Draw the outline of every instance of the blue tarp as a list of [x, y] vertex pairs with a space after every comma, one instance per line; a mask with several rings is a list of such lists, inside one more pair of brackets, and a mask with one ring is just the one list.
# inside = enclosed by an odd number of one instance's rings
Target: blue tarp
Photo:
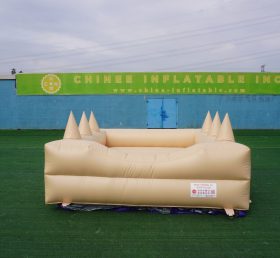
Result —
[[[166, 207], [142, 207], [126, 206], [104, 205], [94, 205], [74, 204], [70, 204], [66, 206], [61, 205], [63, 204], [57, 204], [60, 209], [71, 211], [90, 211], [107, 210], [119, 212], [127, 212], [144, 211], [152, 213], [157, 213], [166, 215], [191, 214], [200, 214], [217, 215], [221, 214], [226, 215], [225, 211], [222, 209], [216, 209], [194, 208], [188, 208]], [[235, 210], [235, 217], [243, 217], [247, 215], [247, 211], [245, 211]]]

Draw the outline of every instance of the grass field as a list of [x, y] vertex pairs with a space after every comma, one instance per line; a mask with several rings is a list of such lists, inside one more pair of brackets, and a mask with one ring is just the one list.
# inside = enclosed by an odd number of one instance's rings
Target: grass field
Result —
[[44, 206], [44, 187], [43, 176], [44, 158], [43, 147], [46, 142], [61, 138], [63, 131], [0, 131], [0, 257], [146, 257], [252, 257], [280, 257], [280, 131], [235, 131], [237, 141], [250, 146], [252, 150], [252, 177], [251, 198], [253, 202], [249, 214], [244, 218], [230, 219], [226, 216], [196, 215], [164, 215], [141, 212], [121, 213], [109, 211], [87, 212], [71, 212], [58, 209], [54, 206]]

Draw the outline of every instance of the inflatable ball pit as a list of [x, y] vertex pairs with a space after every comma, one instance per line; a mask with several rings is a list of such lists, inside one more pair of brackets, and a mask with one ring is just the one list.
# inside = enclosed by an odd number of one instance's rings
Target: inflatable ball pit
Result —
[[251, 170], [250, 149], [246, 146], [235, 142], [228, 113], [221, 124], [218, 111], [212, 121], [209, 111], [201, 129], [100, 129], [92, 112], [88, 121], [84, 112], [78, 126], [71, 111], [63, 139], [45, 144], [45, 200], [46, 204], [62, 203], [66, 205], [67, 203], [160, 207], [210, 208], [225, 209], [228, 215], [234, 215], [234, 210], [248, 210], [250, 199], [250, 184]]

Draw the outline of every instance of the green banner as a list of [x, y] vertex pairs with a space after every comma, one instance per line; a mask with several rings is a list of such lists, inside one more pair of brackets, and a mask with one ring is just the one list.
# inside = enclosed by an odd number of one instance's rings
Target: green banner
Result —
[[45, 74], [16, 74], [17, 95], [73, 95], [96, 94], [191, 94], [280, 94], [280, 73], [219, 73], [197, 72], [159, 72], [153, 73], [149, 72], [144, 73], [67, 73]]

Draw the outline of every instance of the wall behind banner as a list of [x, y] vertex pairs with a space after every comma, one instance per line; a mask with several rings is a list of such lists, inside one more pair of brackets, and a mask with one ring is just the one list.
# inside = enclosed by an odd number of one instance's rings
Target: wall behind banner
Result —
[[151, 96], [137, 95], [94, 95], [72, 96], [16, 96], [15, 80], [11, 79], [0, 79], [0, 129], [61, 129], [65, 127], [70, 110], [72, 109], [78, 121], [84, 109], [88, 116], [90, 111], [93, 110], [101, 127], [118, 128], [146, 128], [147, 117], [146, 102], [147, 98], [158, 98], [162, 97], [169, 98], [176, 98], [178, 102], [178, 127], [196, 128], [201, 127], [204, 118], [208, 109], [213, 116], [217, 109], [223, 117], [225, 112], [229, 112], [233, 127], [237, 129], [280, 129], [280, 95], [177, 95], [167, 96], [155, 95]]

